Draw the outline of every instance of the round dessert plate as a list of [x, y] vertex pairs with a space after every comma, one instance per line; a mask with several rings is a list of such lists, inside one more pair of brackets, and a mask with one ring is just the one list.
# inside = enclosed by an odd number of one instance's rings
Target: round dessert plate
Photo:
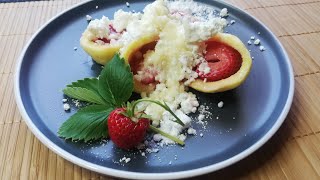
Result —
[[[197, 136], [188, 136], [185, 147], [177, 146], [160, 147], [158, 153], [147, 153], [143, 157], [139, 151], [123, 151], [115, 147], [111, 141], [103, 141], [88, 143], [67, 141], [58, 137], [57, 131], [63, 122], [76, 112], [76, 108], [72, 107], [70, 112], [64, 112], [62, 100], [64, 96], [62, 90], [68, 83], [87, 77], [96, 77], [102, 68], [93, 62], [89, 56], [79, 47], [79, 38], [87, 26], [86, 15], [90, 15], [94, 18], [100, 18], [104, 15], [111, 18], [114, 12], [121, 8], [126, 11], [134, 10], [141, 11], [150, 1], [138, 0], [140, 1], [130, 1], [130, 7], [126, 7], [126, 1], [90, 1], [82, 3], [67, 10], [52, 19], [35, 34], [25, 48], [18, 62], [15, 80], [15, 92], [17, 103], [23, 117], [29, 128], [39, 140], [53, 151], [64, 158], [80, 166], [104, 174], [124, 178], [151, 179], [169, 179], [190, 177], [215, 171], [230, 165], [248, 156], [264, 144], [276, 132], [283, 122], [290, 108], [294, 92], [294, 81], [292, 68], [288, 57], [284, 49], [278, 40], [269, 29], [253, 17], [239, 9], [223, 2], [202, 0], [198, 2], [212, 7], [219, 11], [223, 8], [228, 8], [229, 14], [227, 21], [235, 20], [234, 24], [227, 27], [226, 31], [237, 36], [244, 42], [254, 58], [251, 73], [244, 83], [236, 89], [222, 93], [208, 94], [191, 91], [196, 94], [201, 105], [208, 108], [205, 120], [205, 125], [196, 123], [198, 114], [192, 114], [194, 121], [193, 127], [197, 130]], [[246, 44], [252, 35], [260, 39], [266, 51], [260, 51], [259, 46]], [[132, 158], [129, 163], [119, 161], [122, 157]], [[217, 105], [220, 101], [224, 101], [224, 107], [219, 109]]]

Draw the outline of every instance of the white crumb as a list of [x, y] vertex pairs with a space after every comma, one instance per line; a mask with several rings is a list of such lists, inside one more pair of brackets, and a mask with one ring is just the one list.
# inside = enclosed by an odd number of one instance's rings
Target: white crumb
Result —
[[255, 45], [259, 45], [260, 43], [260, 39], [256, 39], [254, 42]]
[[225, 102], [221, 101], [218, 103], [218, 107], [221, 108], [223, 107], [224, 103]]
[[189, 128], [187, 131], [188, 134], [191, 135], [196, 135], [196, 130], [192, 128]]
[[75, 106], [79, 108], [80, 106], [81, 108], [81, 104], [80, 101], [76, 99], [72, 99], [72, 102]]
[[204, 114], [199, 114], [198, 119], [200, 121], [201, 121], [205, 118]]
[[186, 136], [184, 134], [180, 134], [178, 137], [181, 141], [185, 141], [186, 140]]
[[70, 109], [70, 105], [68, 103], [64, 103], [66, 104], [63, 104], [63, 107], [65, 111], [71, 110]]
[[259, 47], [260, 51], [265, 51], [265, 47], [263, 46], [261, 46]]
[[153, 140], [156, 142], [158, 142], [162, 140], [162, 136], [160, 134], [156, 134], [153, 136]]
[[129, 163], [131, 160], [131, 158], [126, 158], [125, 156], [119, 160], [120, 164], [122, 162]]
[[220, 17], [224, 17], [228, 16], [228, 12], [227, 8], [223, 8], [220, 12]]
[[129, 163], [131, 160], [131, 158], [128, 158], [124, 161], [127, 163]]
[[86, 19], [87, 21], [91, 21], [92, 19], [93, 18], [89, 15], [86, 15]]
[[158, 148], [154, 148], [150, 149], [151, 148], [147, 148], [146, 151], [148, 153], [155, 153], [159, 152], [159, 149]]

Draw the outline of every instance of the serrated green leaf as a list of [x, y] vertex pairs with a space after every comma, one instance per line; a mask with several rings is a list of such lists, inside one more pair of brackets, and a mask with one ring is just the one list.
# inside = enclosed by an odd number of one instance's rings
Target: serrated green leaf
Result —
[[73, 82], [70, 84], [66, 86], [68, 87], [80, 87], [88, 89], [96, 92], [97, 94], [98, 92], [98, 79], [96, 78], [84, 78], [84, 79], [76, 81], [77, 82]]
[[100, 94], [107, 102], [112, 104], [117, 107], [121, 107], [122, 103], [126, 102], [130, 97], [132, 93], [133, 89], [133, 75], [128, 64], [126, 64], [124, 59], [119, 57], [119, 54], [116, 54], [111, 61], [106, 64], [100, 75], [99, 80], [99, 92]]
[[103, 105], [107, 105], [106, 101], [96, 92], [95, 91], [80, 87], [68, 87], [63, 90], [63, 93], [72, 98], [78, 99], [79, 100], [88, 102]]
[[59, 129], [58, 134], [62, 138], [74, 140], [82, 140], [86, 142], [92, 140], [96, 140], [102, 138], [108, 137], [107, 126], [107, 118], [110, 113], [114, 108], [102, 105], [91, 105], [81, 109], [75, 114], [70, 117], [67, 121], [65, 121]]

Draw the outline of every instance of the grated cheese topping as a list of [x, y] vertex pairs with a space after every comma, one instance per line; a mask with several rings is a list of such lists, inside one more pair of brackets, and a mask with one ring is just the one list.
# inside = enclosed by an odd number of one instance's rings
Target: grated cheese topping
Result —
[[109, 26], [111, 22], [108, 17], [103, 16], [101, 19], [95, 19], [91, 21], [90, 22], [87, 28], [87, 29], [91, 34], [93, 37], [102, 38], [108, 38], [109, 32]]
[[[133, 78], [139, 79], [150, 76], [156, 72], [155, 80], [159, 82], [153, 92], [149, 93], [141, 93], [142, 97], [166, 102], [172, 110], [186, 125], [183, 127], [175, 122], [173, 116], [157, 105], [147, 103], [143, 103], [137, 107], [144, 110], [144, 112], [152, 117], [152, 123], [171, 135], [179, 138], [184, 141], [187, 137], [181, 133], [184, 129], [189, 128], [189, 134], [194, 134], [197, 132], [190, 127], [192, 120], [187, 114], [196, 113], [199, 102], [194, 94], [186, 91], [186, 86], [195, 80], [199, 76], [195, 69], [198, 64], [200, 73], [206, 74], [210, 72], [208, 65], [203, 56], [206, 48], [204, 42], [220, 31], [221, 33], [228, 23], [223, 17], [227, 16], [229, 12], [225, 8], [218, 12], [207, 6], [199, 4], [190, 0], [181, 0], [177, 1], [167, 0], [158, 0], [146, 6], [142, 13], [130, 12], [126, 12], [120, 9], [114, 15], [114, 19], [110, 20], [104, 16], [99, 20], [95, 19], [90, 22], [87, 29], [93, 37], [112, 39], [111, 43], [117, 43], [121, 45], [120, 53], [124, 52], [127, 48], [127, 44], [146, 35], [155, 35], [159, 36], [155, 49], [144, 54], [144, 60], [143, 65], [150, 73], [141, 71]], [[153, 140], [158, 141], [162, 144], [170, 144], [174, 142], [156, 133]], [[109, 26], [111, 25], [117, 32], [110, 32]], [[97, 40], [96, 43], [102, 43]]]

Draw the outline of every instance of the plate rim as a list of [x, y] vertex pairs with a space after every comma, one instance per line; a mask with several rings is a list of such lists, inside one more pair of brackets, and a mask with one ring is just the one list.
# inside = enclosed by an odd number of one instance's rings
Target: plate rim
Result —
[[239, 153], [226, 160], [213, 164], [199, 168], [184, 171], [160, 173], [148, 173], [125, 171], [102, 166], [84, 160], [66, 151], [55, 144], [40, 131], [30, 118], [23, 104], [20, 91], [20, 86], [19, 81], [22, 63], [29, 46], [43, 29], [53, 21], [67, 12], [89, 2], [93, 1], [95, 0], [85, 0], [85, 1], [74, 5], [59, 13], [50, 19], [35, 32], [24, 47], [17, 61], [14, 76], [14, 93], [17, 105], [23, 119], [26, 123], [28, 127], [32, 132], [44, 145], [57, 154], [67, 160], [75, 164], [87, 169], [103, 174], [115, 177], [135, 179], [172, 179], [193, 177], [216, 171], [229, 166], [245, 158], [254, 152], [267, 142], [278, 130], [283, 123], [291, 107], [293, 99], [295, 82], [294, 81], [294, 75], [292, 65], [289, 57], [281, 42], [279, 40], [270, 29], [259, 20], [241, 9], [227, 2], [216, 0], [220, 3], [228, 5], [249, 16], [256, 21], [269, 32], [279, 46], [285, 58], [284, 61], [288, 69], [289, 75], [289, 93], [283, 109], [281, 113], [278, 117], [273, 126], [269, 129], [267, 133], [251, 146]]

